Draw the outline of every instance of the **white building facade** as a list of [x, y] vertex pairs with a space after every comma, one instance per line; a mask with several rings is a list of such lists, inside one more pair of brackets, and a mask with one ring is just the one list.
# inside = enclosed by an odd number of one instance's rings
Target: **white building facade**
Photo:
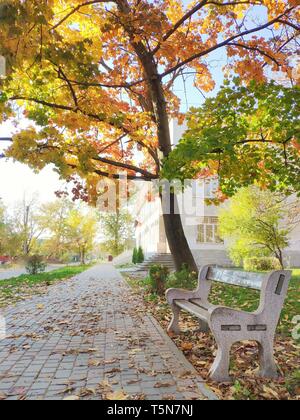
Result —
[[[218, 214], [221, 207], [213, 205], [207, 205], [205, 199], [209, 199], [214, 198], [214, 193], [218, 186], [218, 179], [211, 180], [196, 180], [186, 189], [185, 193], [178, 196], [179, 208], [186, 237], [198, 266], [206, 264], [216, 264], [224, 266], [231, 266], [232, 264], [227, 252], [227, 246], [220, 238], [218, 232]], [[164, 227], [161, 201], [157, 193], [157, 189], [150, 184], [145, 182], [140, 185], [136, 207], [136, 240], [137, 246], [142, 246], [146, 256], [150, 256], [158, 253], [170, 253]], [[288, 266], [295, 267], [300, 267], [300, 225], [294, 229], [291, 239], [289, 248], [285, 250], [285, 257]], [[170, 127], [172, 142], [174, 147], [177, 145], [183, 134], [186, 129], [185, 125], [179, 126], [176, 121], [171, 121]]]

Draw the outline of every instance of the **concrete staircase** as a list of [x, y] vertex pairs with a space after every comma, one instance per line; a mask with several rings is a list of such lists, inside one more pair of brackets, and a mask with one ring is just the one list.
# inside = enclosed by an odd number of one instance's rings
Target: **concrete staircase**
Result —
[[152, 265], [162, 265], [168, 268], [171, 272], [175, 270], [175, 266], [173, 258], [171, 254], [165, 254], [160, 253], [156, 254], [153, 254], [147, 257], [143, 263], [139, 264], [136, 265], [136, 266], [129, 269], [119, 270], [125, 274], [126, 273], [127, 273], [133, 277], [144, 277], [148, 274], [149, 270]]
[[171, 271], [175, 271], [175, 266], [173, 258], [174, 257], [170, 254], [166, 254], [160, 253], [158, 254], [154, 254], [145, 259], [145, 261], [137, 266], [136, 268], [141, 271], [149, 271], [150, 267], [153, 265], [162, 265], [166, 267]]

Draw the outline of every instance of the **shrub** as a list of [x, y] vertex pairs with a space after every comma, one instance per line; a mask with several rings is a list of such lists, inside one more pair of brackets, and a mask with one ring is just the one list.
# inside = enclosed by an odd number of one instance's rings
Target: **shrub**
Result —
[[26, 270], [30, 275], [34, 275], [45, 271], [46, 267], [46, 265], [43, 261], [43, 259], [41, 256], [37, 255], [33, 255], [27, 259]]
[[194, 289], [197, 285], [197, 275], [195, 272], [191, 272], [188, 268], [183, 266], [181, 270], [177, 272], [173, 273], [168, 276], [167, 283], [167, 288], [177, 288], [190, 289]]
[[132, 262], [133, 264], [137, 264], [138, 263], [137, 252], [138, 252], [136, 246], [133, 251]]
[[158, 294], [159, 295], [163, 295], [166, 289], [167, 280], [169, 273], [169, 269], [166, 267], [162, 265], [152, 265], [149, 271], [149, 276], [150, 284], [152, 291]]
[[245, 258], [244, 263], [244, 269], [247, 271], [262, 271], [279, 270], [282, 268], [278, 259], [273, 257], [252, 257], [250, 258]]
[[139, 247], [137, 251], [137, 262], [139, 263], [143, 263], [145, 259], [144, 254], [142, 247]]

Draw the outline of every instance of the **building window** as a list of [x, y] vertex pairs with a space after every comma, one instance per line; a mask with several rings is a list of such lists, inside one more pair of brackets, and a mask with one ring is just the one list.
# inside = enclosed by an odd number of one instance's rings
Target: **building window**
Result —
[[198, 231], [197, 242], [200, 243], [223, 243], [223, 242], [219, 235], [219, 228], [218, 217], [217, 217], [206, 216], [202, 218], [201, 222], [202, 223], [198, 225]]

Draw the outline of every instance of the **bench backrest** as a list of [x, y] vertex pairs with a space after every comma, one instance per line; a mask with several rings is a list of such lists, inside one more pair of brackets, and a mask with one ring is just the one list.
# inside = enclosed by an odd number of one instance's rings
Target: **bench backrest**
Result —
[[260, 298], [260, 305], [258, 311], [263, 314], [267, 323], [272, 324], [274, 328], [276, 328], [287, 293], [292, 272], [287, 270], [275, 271], [265, 274], [249, 272], [242, 272], [237, 270], [227, 269], [211, 266], [204, 266], [199, 274], [199, 281], [198, 290], [199, 294], [204, 300], [208, 300], [211, 288], [214, 281], [237, 286], [249, 288], [261, 291]]
[[206, 278], [209, 280], [229, 284], [242, 287], [249, 288], [257, 290], [261, 290], [263, 286], [264, 282], [266, 278], [266, 274], [247, 272], [238, 271], [238, 270], [225, 269], [217, 267], [209, 267]]

